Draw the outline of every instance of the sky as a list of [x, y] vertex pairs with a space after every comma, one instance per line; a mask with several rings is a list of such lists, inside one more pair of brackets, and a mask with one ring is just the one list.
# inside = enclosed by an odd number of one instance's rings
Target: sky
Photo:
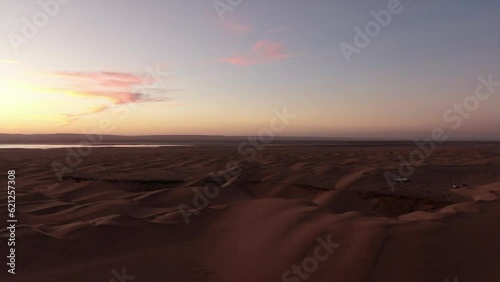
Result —
[[[283, 0], [209, 0], [149, 1], [113, 0], [100, 1], [66, 0], [18, 1], [0, 0], [0, 133], [82, 133], [101, 130], [106, 134], [135, 135], [163, 134], [256, 135], [283, 109], [296, 116], [278, 135], [299, 136], [410, 139], [429, 138], [434, 128], [441, 128], [453, 139], [500, 140], [500, 0], [459, 1], [361, 0], [357, 1]], [[492, 81], [489, 87], [481, 84], [479, 77]], [[480, 100], [476, 94], [478, 86], [483, 96]], [[105, 133], [102, 123], [109, 125]]]

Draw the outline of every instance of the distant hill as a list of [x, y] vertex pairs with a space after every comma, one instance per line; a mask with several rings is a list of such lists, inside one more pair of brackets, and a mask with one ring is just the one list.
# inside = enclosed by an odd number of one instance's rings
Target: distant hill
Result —
[[[149, 143], [153, 144], [174, 143], [207, 143], [234, 142], [247, 140], [249, 136], [233, 136], [211, 135], [144, 135], [136, 136], [114, 135], [104, 135], [98, 136], [96, 135], [88, 136], [84, 134], [0, 134], [0, 144], [76, 144], [85, 140], [95, 140], [102, 137], [101, 143], [125, 143], [129, 144], [134, 143]], [[304, 137], [290, 137], [276, 136], [273, 141], [287, 142], [307, 141], [363, 141], [363, 139], [347, 138]]]
[[[249, 136], [234, 136], [212, 135], [142, 135], [136, 136], [114, 135], [103, 135], [99, 136], [95, 135], [88, 136], [84, 134], [68, 134], [64, 133], [56, 134], [4, 134], [0, 133], [0, 144], [77, 144], [83, 141], [95, 140], [99, 140], [98, 144], [203, 144], [207, 145], [214, 144], [234, 143], [248, 140]], [[382, 145], [397, 144], [414, 144], [414, 140], [410, 139], [405, 140], [361, 138], [337, 137], [339, 138], [327, 137], [275, 136], [271, 144], [310, 144], [325, 145], [330, 144], [335, 145], [344, 144], [348, 142], [352, 145], [362, 145], [378, 143]], [[470, 142], [482, 142], [481, 140], [470, 140]], [[493, 140], [483, 142], [498, 142]], [[462, 140], [449, 140], [456, 141], [460, 142]]]

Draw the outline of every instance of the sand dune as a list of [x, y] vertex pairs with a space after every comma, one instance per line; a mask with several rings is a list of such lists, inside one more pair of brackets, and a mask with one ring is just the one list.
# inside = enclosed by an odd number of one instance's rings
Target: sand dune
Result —
[[[500, 233], [500, 144], [450, 144], [444, 145], [417, 167], [407, 183], [398, 183], [392, 192], [384, 176], [385, 171], [396, 171], [399, 165], [398, 156], [407, 156], [416, 147], [411, 144], [363, 146], [273, 146], [259, 152], [255, 159], [244, 159], [233, 146], [187, 148], [181, 147], [153, 148], [98, 148], [60, 182], [51, 168], [52, 161], [64, 161], [66, 150], [4, 150], [0, 152], [0, 172], [16, 168], [17, 186], [17, 238], [16, 277], [0, 272], [1, 281], [110, 281], [113, 277], [111, 271], [126, 268], [126, 273], [135, 276], [134, 281], [203, 281], [238, 282], [311, 281], [382, 282], [391, 281], [438, 282], [456, 277], [461, 281], [499, 281], [500, 245], [497, 238]], [[328, 238], [339, 246], [304, 279], [292, 274], [283, 276], [287, 270], [315, 254], [319, 241]], [[193, 208], [193, 199], [204, 193], [204, 186], [214, 181], [210, 172], [218, 173], [222, 181], [217, 196], [208, 200], [205, 207], [189, 217], [190, 223], [186, 225], [185, 216], [179, 209], [181, 202]], [[239, 173], [231, 177], [219, 174], [230, 161], [236, 161]], [[7, 195], [4, 188], [1, 193], [0, 211], [5, 219]], [[2, 242], [9, 234], [7, 229], [1, 229]], [[7, 248], [2, 243], [2, 254], [7, 254]]]

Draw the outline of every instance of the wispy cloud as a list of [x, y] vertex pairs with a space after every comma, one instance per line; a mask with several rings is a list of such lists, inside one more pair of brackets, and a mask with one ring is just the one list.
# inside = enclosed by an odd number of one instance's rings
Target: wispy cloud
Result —
[[99, 98], [101, 102], [104, 97], [106, 102], [91, 109], [83, 113], [73, 114], [64, 114], [66, 120], [70, 123], [83, 116], [102, 112], [114, 105], [145, 102], [166, 102], [172, 99], [164, 95], [171, 90], [156, 87], [151, 85], [156, 78], [145, 75], [121, 72], [111, 72], [107, 71], [97, 72], [72, 72], [65, 71], [61, 72], [53, 72], [48, 74], [59, 78], [61, 83], [58, 87], [54, 87], [37, 90], [41, 91], [87, 98]]
[[233, 56], [220, 59], [222, 61], [233, 65], [244, 66], [249, 66], [253, 65], [273, 62], [295, 56], [294, 54], [288, 53], [285, 44], [281, 42], [273, 42], [269, 40], [261, 40], [254, 44], [251, 51], [249, 53], [239, 54], [234, 54]]
[[145, 77], [138, 75], [129, 73], [115, 72], [54, 72], [50, 74], [66, 80], [71, 83], [89, 83], [95, 86], [115, 87], [126, 88], [132, 87], [145, 82]]
[[103, 105], [95, 107], [94, 108], [86, 112], [78, 114], [63, 114], [64, 119], [65, 118], [66, 122], [67, 123], [63, 125], [63, 127], [66, 126], [79, 119], [83, 116], [93, 114], [102, 112], [108, 109], [108, 106], [106, 105]]

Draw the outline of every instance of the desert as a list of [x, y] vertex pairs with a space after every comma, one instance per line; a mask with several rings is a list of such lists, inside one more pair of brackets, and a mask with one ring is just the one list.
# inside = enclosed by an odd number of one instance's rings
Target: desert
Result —
[[[333, 142], [329, 144], [279, 144], [267, 147], [250, 160], [238, 154], [237, 145], [228, 144], [187, 147], [138, 148], [95, 148], [74, 171], [59, 180], [50, 163], [63, 160], [68, 152], [64, 149], [10, 149], [1, 151], [0, 171], [16, 170], [16, 208], [17, 222], [16, 280], [2, 272], [2, 281], [120, 281], [117, 277], [126, 281], [354, 281], [451, 281], [457, 276], [462, 281], [495, 281], [500, 275], [497, 267], [500, 251], [498, 236], [500, 229], [500, 148], [496, 142], [452, 142], [438, 146], [433, 154], [422, 163], [416, 164], [408, 183], [396, 183], [393, 192], [383, 173], [398, 170], [398, 156], [408, 156], [417, 146], [411, 142]], [[235, 162], [237, 174], [214, 181], [213, 175], [225, 170], [228, 162]], [[7, 218], [7, 193], [2, 190], [1, 201], [2, 218]], [[219, 193], [204, 194], [203, 189], [207, 182], [220, 189]], [[1, 229], [2, 242], [9, 237], [9, 230]], [[2, 255], [8, 251], [2, 244]]]

